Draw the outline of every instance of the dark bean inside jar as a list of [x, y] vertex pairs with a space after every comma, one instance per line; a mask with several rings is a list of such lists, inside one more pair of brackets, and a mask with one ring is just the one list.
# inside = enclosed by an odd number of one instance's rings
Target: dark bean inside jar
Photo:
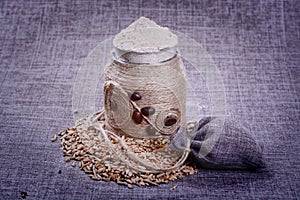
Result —
[[141, 124], [143, 120], [143, 117], [141, 113], [137, 110], [136, 109], [133, 113], [132, 117], [133, 121], [137, 124]]
[[176, 117], [172, 116], [167, 116], [165, 120], [164, 121], [165, 126], [171, 126], [177, 123], [177, 121]]
[[149, 107], [144, 107], [141, 109], [141, 113], [145, 116], [149, 116], [154, 114], [155, 113], [155, 109], [153, 107], [147, 106]]
[[132, 101], [137, 101], [141, 99], [142, 97], [140, 93], [135, 91], [136, 92], [133, 92], [130, 98]]

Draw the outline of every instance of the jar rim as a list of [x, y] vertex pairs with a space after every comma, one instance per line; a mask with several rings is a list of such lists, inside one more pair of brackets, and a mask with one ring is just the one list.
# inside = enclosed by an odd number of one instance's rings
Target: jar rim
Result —
[[[163, 64], [170, 61], [174, 59], [178, 56], [179, 53], [177, 49], [175, 48], [168, 48], [164, 49], [159, 51], [161, 52], [151, 53], [146, 53], [128, 52], [124, 52], [117, 49], [116, 48], [113, 52], [112, 50], [112, 56], [114, 60], [120, 63], [124, 64], [143, 65], [156, 65]], [[134, 58], [141, 57], [141, 60], [143, 56], [145, 58], [148, 56], [161, 56], [165, 54], [163, 53], [169, 53], [169, 55], [165, 57], [167, 58], [158, 59], [158, 61], [152, 62], [137, 62], [131, 61], [124, 55], [129, 55], [136, 57]]]

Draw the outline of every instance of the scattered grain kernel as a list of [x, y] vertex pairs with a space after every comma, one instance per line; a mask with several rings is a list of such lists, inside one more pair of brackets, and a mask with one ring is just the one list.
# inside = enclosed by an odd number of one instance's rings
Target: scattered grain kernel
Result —
[[52, 143], [53, 142], [57, 141], [57, 136], [55, 134], [51, 139]]
[[[70, 128], [66, 131], [62, 131], [58, 134], [61, 138], [61, 145], [64, 155], [67, 156], [64, 161], [69, 162], [73, 160], [75, 161], [71, 164], [73, 168], [77, 165], [76, 160], [81, 170], [85, 171], [94, 180], [113, 181], [131, 188], [133, 184], [140, 186], [156, 185], [169, 182], [183, 177], [183, 175], [193, 174], [197, 172], [196, 166], [191, 166], [186, 163], [179, 167], [171, 171], [156, 174], [154, 173], [144, 173], [131, 169], [114, 156], [107, 145], [103, 141], [100, 134], [93, 127], [87, 128], [84, 127], [84, 121], [79, 120], [73, 128]], [[175, 162], [171, 155], [167, 158], [165, 152], [158, 153], [157, 150], [166, 144], [168, 140], [163, 138], [151, 139], [138, 139], [125, 135], [119, 135], [122, 140], [136, 152], [136, 155], [143, 159], [147, 159], [158, 166], [166, 166], [170, 163]], [[123, 153], [125, 152], [120, 143], [116, 138], [109, 136], [109, 138], [116, 149]], [[102, 121], [96, 121], [101, 125], [105, 123], [105, 119]]]

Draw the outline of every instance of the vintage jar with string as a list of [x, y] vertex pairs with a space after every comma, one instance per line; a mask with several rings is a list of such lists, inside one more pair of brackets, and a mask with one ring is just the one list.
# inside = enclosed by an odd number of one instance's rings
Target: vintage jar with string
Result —
[[104, 103], [106, 123], [105, 128], [121, 136], [125, 134], [137, 139], [142, 138], [166, 138], [170, 139], [181, 127], [186, 128], [186, 81], [185, 68], [181, 58], [179, 52], [176, 48], [177, 38], [169, 29], [161, 27], [144, 18], [137, 21], [115, 36], [113, 43], [114, 45], [111, 62], [107, 66], [105, 72], [104, 97]]

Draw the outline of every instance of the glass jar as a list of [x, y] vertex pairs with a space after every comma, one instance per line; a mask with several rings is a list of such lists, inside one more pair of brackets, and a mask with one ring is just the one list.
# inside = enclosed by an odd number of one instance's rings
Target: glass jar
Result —
[[106, 127], [117, 133], [124, 134], [139, 138], [153, 138], [169, 136], [173, 135], [180, 126], [186, 127], [186, 75], [184, 65], [177, 49], [175, 47], [161, 50], [157, 52], [145, 53], [125, 52], [115, 48], [113, 52], [111, 61], [107, 66], [105, 70], [104, 103], [106, 122]]

